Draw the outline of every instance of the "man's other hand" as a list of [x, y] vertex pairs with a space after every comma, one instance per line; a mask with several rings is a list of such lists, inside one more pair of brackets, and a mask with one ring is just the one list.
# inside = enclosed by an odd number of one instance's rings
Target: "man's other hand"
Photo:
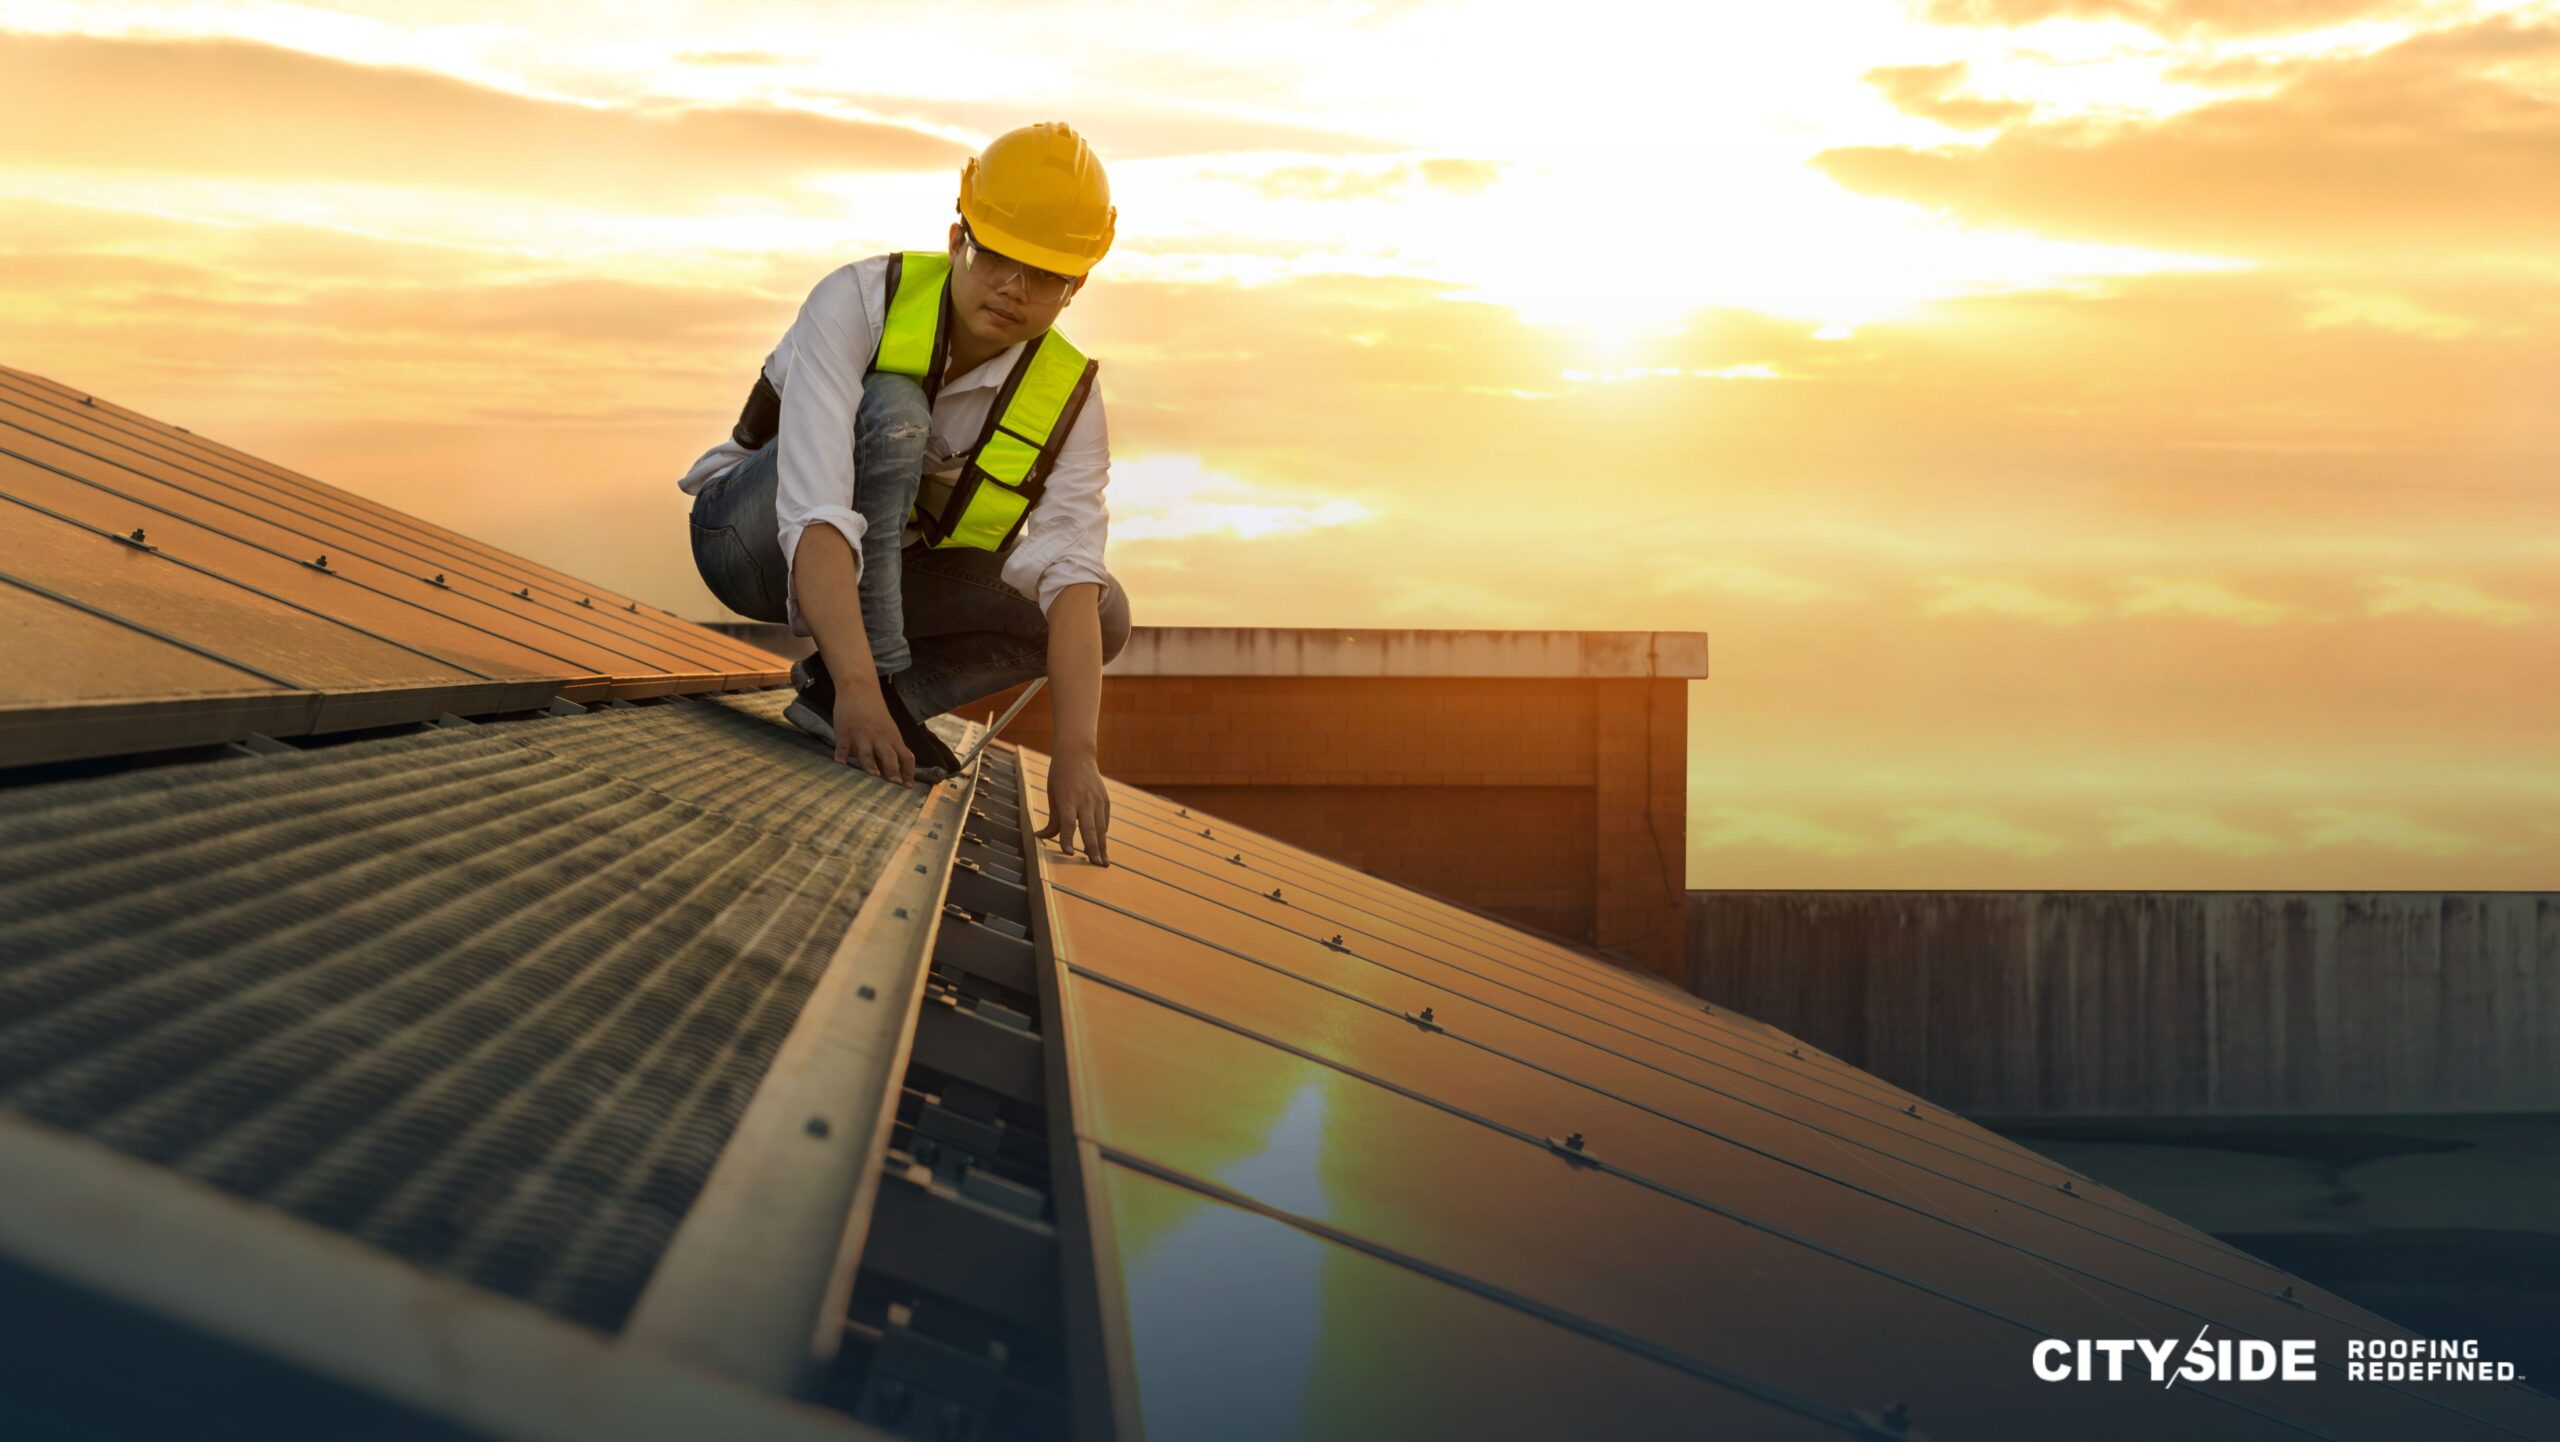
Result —
[[836, 735], [836, 761], [857, 764], [870, 773], [906, 785], [913, 783], [914, 760], [880, 694], [870, 686], [838, 686], [833, 722]]
[[1075, 757], [1053, 757], [1048, 786], [1049, 824], [1035, 834], [1040, 839], [1056, 839], [1065, 853], [1073, 854], [1080, 835], [1087, 858], [1096, 865], [1108, 866], [1105, 838], [1109, 822], [1109, 794], [1095, 760], [1091, 756]]

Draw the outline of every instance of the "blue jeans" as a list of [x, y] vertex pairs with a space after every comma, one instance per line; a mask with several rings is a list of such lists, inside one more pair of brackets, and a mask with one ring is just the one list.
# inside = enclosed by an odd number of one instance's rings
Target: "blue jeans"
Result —
[[[1035, 601], [1001, 580], [1002, 554], [975, 548], [900, 547], [901, 533], [921, 484], [931, 410], [920, 385], [905, 376], [877, 373], [868, 378], [856, 415], [854, 510], [865, 518], [859, 599], [876, 668], [895, 677], [900, 696], [918, 719], [938, 714], [1046, 674], [1047, 622]], [[696, 496], [689, 526], [696, 567], [715, 598], [751, 619], [787, 624], [788, 571], [779, 548], [775, 507], [779, 445], [768, 442]], [[1105, 586], [1099, 608], [1104, 660], [1115, 656], [1126, 642], [1131, 622], [1126, 594], [1115, 576]]]

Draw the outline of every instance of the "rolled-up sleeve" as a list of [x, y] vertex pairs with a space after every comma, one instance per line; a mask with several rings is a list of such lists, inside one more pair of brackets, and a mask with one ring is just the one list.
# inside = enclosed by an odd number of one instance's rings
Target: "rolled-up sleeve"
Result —
[[1108, 519], [1103, 499], [1109, 471], [1107, 428], [1099, 388], [1087, 397], [1067, 435], [1038, 502], [1026, 521], [1024, 534], [999, 571], [1005, 583], [1034, 598], [1045, 615], [1065, 587], [1079, 583], [1108, 584], [1104, 561]]
[[854, 448], [855, 420], [877, 328], [867, 309], [861, 266], [847, 265], [832, 272], [813, 289], [787, 336], [787, 371], [782, 380], [775, 501], [776, 533], [789, 581], [786, 611], [794, 635], [809, 635], [796, 596], [796, 549], [801, 536], [810, 524], [832, 525], [845, 536], [859, 581], [865, 520], [852, 506], [857, 480]]

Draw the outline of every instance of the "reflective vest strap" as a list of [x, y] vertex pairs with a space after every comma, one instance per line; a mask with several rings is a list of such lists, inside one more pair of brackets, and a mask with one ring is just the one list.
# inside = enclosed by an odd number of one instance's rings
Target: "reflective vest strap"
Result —
[[952, 533], [941, 545], [949, 547], [968, 547], [998, 551], [1019, 525], [1030, 507], [1030, 497], [1008, 486], [981, 479], [970, 491], [964, 511]]
[[923, 517], [933, 546], [999, 550], [1011, 542], [1044, 492], [1044, 482], [1091, 388], [1098, 366], [1053, 330], [1026, 347], [997, 390], [960, 481], [939, 514]]
[[1054, 465], [1075, 420], [1090, 393], [1099, 369], [1098, 362], [1084, 358], [1053, 421], [1053, 433], [1048, 442], [1042, 445], [1032, 471], [1025, 484], [1026, 491], [1035, 498], [1044, 490], [1046, 476]]
[[944, 299], [949, 263], [947, 255], [938, 252], [920, 251], [894, 254], [890, 261], [886, 318], [871, 370], [906, 375], [921, 382], [929, 394], [938, 390], [945, 338], [943, 333]]
[[1030, 356], [1002, 412], [1001, 427], [1031, 444], [1035, 448], [1045, 447], [1084, 371], [1087, 358], [1062, 336], [1053, 331], [1045, 334]]
[[1039, 450], [1028, 442], [1000, 429], [980, 447], [974, 459], [977, 467], [996, 479], [1010, 485], [1020, 486], [1027, 480], [1039, 455]]

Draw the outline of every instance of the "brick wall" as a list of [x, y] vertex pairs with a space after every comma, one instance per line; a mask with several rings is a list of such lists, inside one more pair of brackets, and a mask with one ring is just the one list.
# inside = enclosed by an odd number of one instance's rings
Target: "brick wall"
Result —
[[[1115, 676], [1106, 680], [1100, 742], [1108, 774], [1344, 862], [1567, 939], [1616, 951], [1646, 971], [1677, 981], [1685, 972], [1686, 679], [1239, 676]], [[1045, 690], [1008, 729], [1008, 738], [1047, 752], [1054, 743]], [[964, 710], [983, 719], [1011, 702], [1010, 692]]]

